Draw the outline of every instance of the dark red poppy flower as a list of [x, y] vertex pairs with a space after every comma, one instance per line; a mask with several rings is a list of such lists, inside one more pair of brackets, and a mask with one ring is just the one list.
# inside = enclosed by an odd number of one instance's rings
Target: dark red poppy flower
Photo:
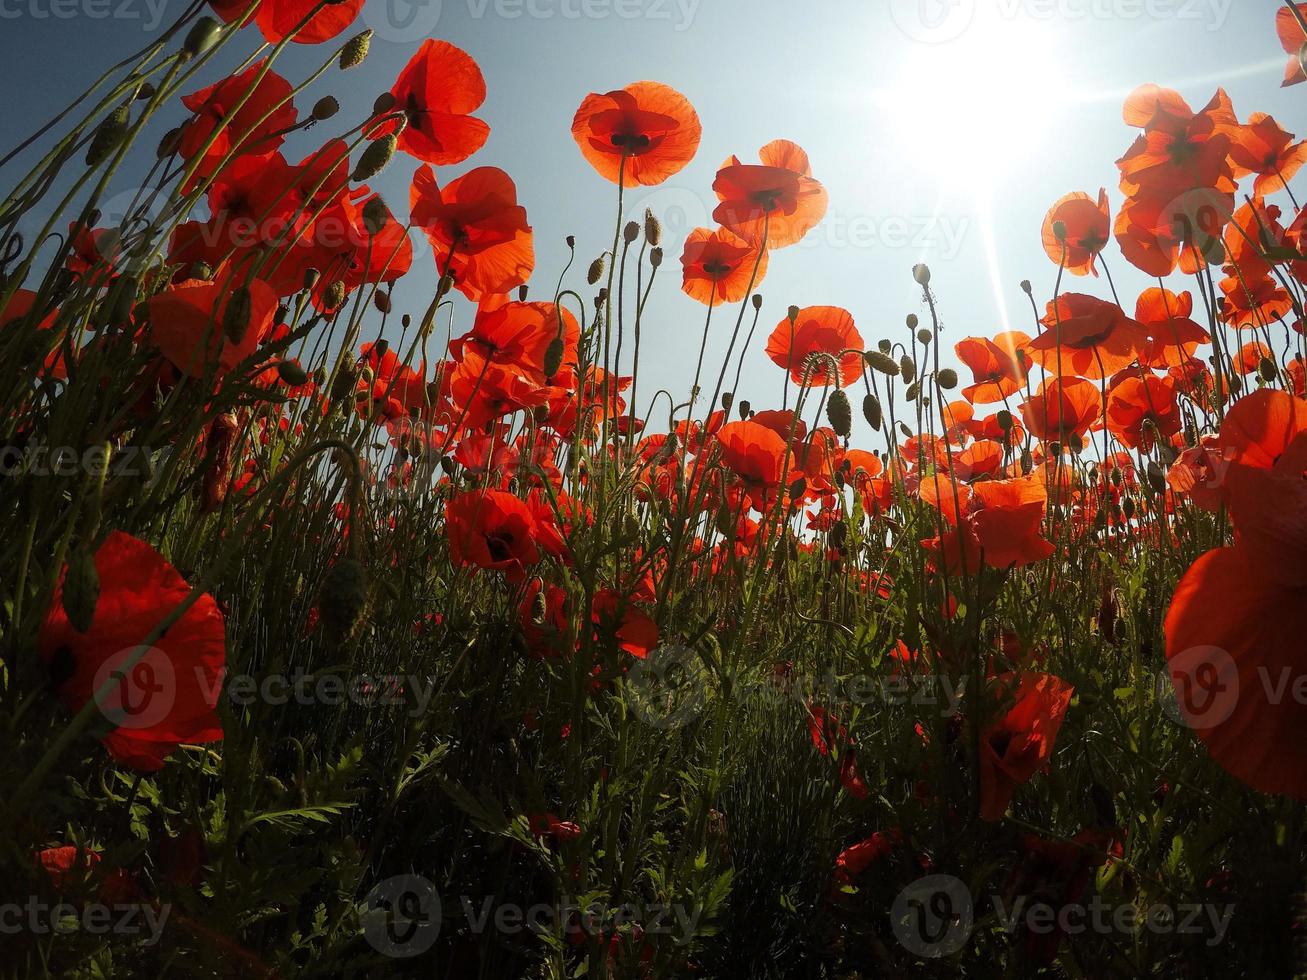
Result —
[[[486, 96], [485, 82], [477, 63], [464, 51], [445, 41], [427, 38], [400, 74], [390, 93], [395, 101], [395, 111], [404, 112], [407, 124], [397, 137], [397, 148], [426, 163], [440, 166], [460, 163], [483, 147], [489, 134], [489, 127], [483, 120], [469, 115], [482, 105]], [[376, 139], [394, 132], [397, 127], [394, 122], [373, 127], [368, 138]]]
[[714, 220], [748, 242], [769, 248], [782, 248], [795, 244], [823, 219], [827, 210], [828, 196], [824, 187], [812, 177], [808, 156], [802, 148], [787, 140], [776, 140], [761, 148], [759, 165], [745, 165], [735, 156], [729, 157], [717, 174], [713, 188], [720, 202], [713, 215]]
[[465, 491], [451, 499], [446, 509], [446, 529], [452, 557], [455, 563], [502, 571], [510, 582], [522, 582], [525, 578], [525, 568], [539, 562], [541, 557], [536, 541], [536, 525], [532, 509], [515, 495], [500, 490]]
[[181, 156], [196, 168], [185, 190], [189, 190], [218, 172], [225, 158], [246, 155], [265, 157], [277, 150], [285, 140], [284, 132], [295, 125], [297, 117], [292, 87], [288, 81], [267, 67], [267, 60], [255, 63], [243, 72], [182, 98], [183, 105], [195, 115], [183, 128], [179, 145]]
[[843, 385], [853, 384], [861, 377], [863, 369], [863, 340], [856, 327], [852, 315], [842, 308], [825, 306], [803, 308], [793, 322], [788, 318], [779, 323], [767, 341], [766, 354], [776, 364], [789, 371], [792, 380], [800, 384], [806, 380], [814, 386], [830, 385], [837, 380], [831, 359], [838, 365], [838, 382]]
[[193, 377], [202, 377], [211, 368], [220, 376], [231, 371], [254, 354], [271, 327], [277, 306], [277, 296], [264, 282], [253, 280], [246, 284], [250, 300], [249, 315], [239, 336], [234, 337], [224, 328], [235, 290], [239, 286], [225, 270], [218, 270], [213, 281], [188, 280], [153, 296], [147, 302], [150, 321], [150, 338], [163, 354], [183, 373]]
[[[324, 5], [318, 0], [253, 0], [257, 7], [254, 22], [268, 43], [277, 44], [289, 36], [295, 44], [318, 44], [339, 36], [356, 20], [366, 0], [337, 0]], [[251, 0], [210, 0], [210, 6], [218, 16], [228, 23], [236, 22], [247, 14], [251, 6]]]
[[681, 260], [683, 267], [683, 291], [692, 298], [706, 305], [716, 306], [726, 302], [740, 302], [764, 280], [768, 264], [768, 253], [747, 242], [725, 228], [714, 230], [696, 227], [687, 238]]
[[1057, 738], [1074, 692], [1073, 686], [1055, 676], [1046, 674], [1005, 674], [995, 679], [994, 693], [1003, 705], [1012, 705], [982, 733], [979, 760], [981, 789], [980, 812], [982, 819], [993, 821], [1002, 819], [1017, 787], [1027, 782], [1051, 760]]
[[39, 632], [38, 650], [50, 673], [52, 688], [72, 711], [78, 711], [108, 684], [100, 709], [116, 726], [102, 740], [113, 758], [133, 768], [149, 771], [160, 769], [165, 759], [181, 744], [214, 742], [223, 739], [222, 725], [216, 711], [225, 667], [225, 632], [223, 618], [213, 598], [205, 593], [150, 648], [140, 646], [158, 624], [188, 596], [192, 588], [153, 547], [135, 537], [113, 531], [93, 555], [101, 590], [88, 631], [82, 632], [72, 625], [64, 609], [62, 579]]
[[572, 134], [584, 157], [604, 179], [627, 185], [657, 185], [681, 171], [697, 153], [701, 137], [701, 124], [693, 107], [683, 95], [668, 86], [653, 81], [641, 81], [604, 94], [592, 93], [584, 99], [573, 120]]

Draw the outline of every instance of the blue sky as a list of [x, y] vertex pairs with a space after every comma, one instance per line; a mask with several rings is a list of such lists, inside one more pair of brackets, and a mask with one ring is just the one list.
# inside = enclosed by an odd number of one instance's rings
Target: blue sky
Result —
[[[848, 307], [869, 346], [884, 335], [902, 339], [905, 314], [923, 310], [909, 270], [919, 260], [931, 264], [949, 346], [965, 336], [1033, 326], [1019, 280], [1032, 279], [1039, 298], [1048, 299], [1057, 270], [1040, 248], [1039, 228], [1047, 208], [1066, 191], [1108, 189], [1114, 212], [1121, 202], [1114, 163], [1135, 135], [1121, 122], [1121, 101], [1136, 84], [1150, 81], [1178, 88], [1197, 109], [1223, 84], [1241, 117], [1266, 110], [1291, 132], [1306, 135], [1299, 90], [1278, 88], [1284, 59], [1275, 36], [1273, 0], [755, 0], [426, 0], [370, 0], [359, 23], [377, 31], [369, 61], [354, 73], [329, 72], [299, 103], [303, 114], [325, 93], [341, 99], [342, 115], [284, 147], [291, 160], [307, 155], [319, 140], [355, 124], [427, 35], [443, 38], [467, 50], [481, 64], [490, 92], [480, 115], [493, 127], [487, 146], [464, 164], [440, 171], [444, 182], [479, 164], [503, 167], [514, 177], [536, 233], [535, 299], [548, 295], [566, 258], [565, 236], [576, 235], [580, 270], [611, 243], [616, 189], [587, 167], [570, 135], [570, 119], [584, 95], [651, 78], [680, 89], [698, 109], [705, 133], [694, 163], [660, 188], [636, 189], [628, 197], [632, 218], [650, 206], [666, 221], [668, 254], [644, 332], [641, 390], [688, 390], [704, 309], [680, 293], [680, 240], [693, 225], [711, 225], [713, 175], [728, 154], [750, 158], [771, 139], [786, 137], [805, 147], [831, 199], [829, 218], [800, 245], [774, 253], [762, 291], [767, 303], [739, 393], [761, 408], [779, 400], [781, 373], [762, 356], [762, 342], [790, 304]], [[9, 148], [113, 62], [146, 43], [185, 8], [181, 0], [0, 0], [0, 145]], [[430, 253], [420, 247], [414, 271], [395, 293], [396, 307], [420, 315], [435, 284]], [[415, 163], [402, 156], [372, 185], [401, 211]], [[296, 81], [328, 56], [325, 46], [292, 50], [277, 66]], [[1109, 247], [1108, 260], [1128, 310], [1145, 281]], [[708, 351], [724, 351], [734, 315], [718, 314]], [[1109, 298], [1106, 281], [1089, 279], [1072, 286]], [[260, 41], [252, 29], [235, 46], [243, 56]], [[180, 105], [167, 123], [184, 119]]]

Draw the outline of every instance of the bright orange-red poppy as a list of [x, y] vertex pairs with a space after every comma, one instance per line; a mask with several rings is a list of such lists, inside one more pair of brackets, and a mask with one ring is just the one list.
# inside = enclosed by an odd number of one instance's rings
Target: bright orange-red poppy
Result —
[[1140, 363], [1146, 367], [1171, 368], [1188, 362], [1200, 346], [1211, 341], [1207, 331], [1191, 319], [1193, 308], [1193, 296], [1187, 291], [1177, 294], [1159, 287], [1151, 287], [1143, 291], [1137, 300], [1135, 318], [1147, 332], [1149, 339], [1140, 354]]
[[1027, 348], [1030, 356], [1048, 372], [1098, 379], [1107, 377], [1134, 362], [1147, 342], [1147, 334], [1139, 324], [1125, 315], [1116, 305], [1085, 294], [1067, 293], [1048, 304], [1046, 316], [1040, 321], [1046, 330], [1031, 341]]
[[1063, 377], [1046, 380], [1032, 398], [1019, 407], [1029, 431], [1042, 441], [1066, 442], [1072, 435], [1083, 437], [1102, 415], [1102, 397], [1096, 386], [1082, 378]]
[[1107, 429], [1127, 447], [1151, 450], [1157, 436], [1167, 441], [1181, 430], [1182, 422], [1175, 383], [1170, 377], [1128, 375], [1109, 390], [1105, 414]]
[[153, 296], [148, 301], [151, 340], [169, 361], [190, 377], [202, 377], [208, 368], [213, 367], [218, 377], [230, 371], [254, 354], [271, 327], [277, 306], [277, 295], [264, 283], [256, 279], [249, 282], [250, 315], [235, 339], [223, 330], [234, 289], [241, 284], [232, 280], [225, 270], [219, 270], [213, 281], [188, 280]]
[[529, 506], [514, 494], [493, 490], [480, 491], [472, 490], [460, 494], [449, 501], [446, 513], [446, 528], [451, 557], [456, 564], [504, 572], [508, 581], [518, 583], [525, 581], [525, 568], [540, 562], [541, 556], [537, 544], [537, 531], [535, 518]]
[[744, 165], [735, 155], [729, 158], [718, 172], [713, 188], [720, 202], [713, 215], [715, 220], [749, 242], [779, 248], [795, 244], [823, 219], [827, 210], [828, 196], [824, 187], [812, 177], [808, 156], [802, 148], [787, 140], [775, 140], [760, 150], [760, 165]]
[[765, 509], [768, 494], [779, 488], [789, 455], [784, 438], [773, 429], [753, 421], [739, 421], [722, 426], [716, 437], [723, 461], [743, 482], [750, 497], [759, 510]]
[[1289, 180], [1298, 172], [1307, 160], [1307, 141], [1293, 144], [1293, 135], [1283, 130], [1270, 115], [1258, 112], [1251, 115], [1246, 125], [1235, 129], [1229, 155], [1236, 179], [1255, 174], [1254, 193], [1258, 197], [1285, 189]]
[[[767, 343], [766, 354], [777, 365], [788, 370], [793, 381], [801, 384], [807, 378], [813, 386], [829, 385], [836, 380], [829, 357], [814, 357], [820, 353], [834, 357], [839, 366], [839, 380], [842, 385], [851, 385], [861, 376], [863, 368], [862, 350], [863, 342], [850, 313], [842, 308], [826, 306], [802, 308], [792, 324], [788, 317], [776, 326]], [[807, 370], [809, 357], [813, 368], [810, 374]]]
[[954, 346], [959, 359], [973, 372], [973, 384], [962, 388], [961, 395], [973, 404], [989, 404], [1001, 402], [1021, 389], [1026, 379], [1022, 361], [1023, 349], [1030, 341], [1024, 334], [1003, 335], [1011, 342], [1011, 346], [1002, 346], [994, 340], [979, 337], [965, 338]]
[[[390, 93], [395, 101], [395, 111], [404, 112], [407, 124], [398, 136], [397, 148], [426, 163], [437, 165], [450, 165], [462, 162], [482, 147], [489, 135], [489, 125], [472, 115], [485, 101], [486, 87], [480, 68], [470, 55], [448, 42], [428, 38], [400, 74]], [[398, 128], [394, 122], [373, 127], [368, 136], [373, 140], [392, 133]]]
[[681, 260], [683, 267], [683, 291], [698, 302], [715, 306], [728, 302], [739, 302], [762, 282], [766, 274], [769, 256], [766, 250], [750, 244], [727, 229], [695, 228], [687, 238]]
[[602, 177], [615, 183], [650, 186], [660, 184], [683, 169], [694, 157], [699, 147], [702, 129], [697, 113], [685, 96], [666, 85], [651, 81], [641, 81], [604, 94], [592, 93], [584, 99], [573, 120], [572, 134], [584, 157]]
[[1177, 94], [1146, 85], [1128, 98], [1124, 114], [1128, 124], [1142, 125], [1145, 130], [1117, 163], [1121, 174], [1121, 190], [1129, 197], [1147, 196], [1164, 201], [1172, 201], [1199, 187], [1226, 194], [1235, 192], [1235, 183], [1227, 157], [1231, 141], [1228, 130], [1238, 124], [1227, 95], [1220, 88], [1209, 104], [1199, 113], [1193, 113]]
[[1049, 763], [1075, 688], [1056, 676], [1044, 674], [1005, 674], [995, 679], [994, 696], [1003, 704], [1012, 706], [988, 727], [981, 737], [981, 755], [977, 762], [980, 769], [980, 814], [983, 820], [1001, 820], [1017, 787], [1027, 782]]
[[[1069, 193], [1054, 204], [1047, 214], [1042, 231], [1043, 246], [1049, 257], [1074, 275], [1097, 275], [1096, 258], [1111, 238], [1111, 219], [1106, 189], [1100, 189], [1097, 201], [1081, 191]], [[1064, 229], [1064, 237], [1060, 239], [1056, 231]]]
[[1153, 195], [1128, 199], [1118, 213], [1114, 228], [1115, 237], [1124, 257], [1137, 268], [1153, 277], [1167, 277], [1178, 267], [1187, 274], [1194, 274], [1208, 264], [1208, 258], [1218, 255], [1223, 229], [1234, 209], [1234, 195], [1204, 189], [1200, 189], [1169, 199]]
[[515, 368], [538, 384], [543, 384], [547, 379], [545, 372], [546, 354], [551, 343], [561, 336], [563, 349], [560, 367], [576, 368], [579, 327], [573, 314], [564, 308], [545, 302], [511, 302], [501, 307], [478, 311], [472, 331], [450, 343], [450, 353], [461, 362], [466, 351], [474, 351], [486, 358], [505, 366]]
[[1281, 6], [1276, 15], [1276, 31], [1284, 51], [1290, 55], [1286, 68], [1282, 88], [1307, 81], [1307, 75], [1304, 71], [1301, 54], [1307, 42], [1307, 34], [1303, 29], [1300, 17], [1307, 18], [1307, 4], [1294, 4], [1297, 11], [1297, 15], [1286, 6]]

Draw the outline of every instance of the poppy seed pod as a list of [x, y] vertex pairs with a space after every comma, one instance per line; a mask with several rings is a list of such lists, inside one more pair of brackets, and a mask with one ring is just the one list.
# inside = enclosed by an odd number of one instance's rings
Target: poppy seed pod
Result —
[[798, 306], [793, 305], [788, 308], [788, 318], [791, 323], [796, 322], [801, 311]]
[[70, 557], [64, 579], [61, 600], [64, 611], [73, 627], [80, 633], [87, 633], [91, 628], [100, 592], [99, 576], [90, 550], [79, 546]]
[[345, 284], [339, 280], [335, 280], [328, 286], [323, 295], [323, 304], [325, 308], [330, 311], [336, 311], [342, 306], [345, 300], [346, 292]]
[[1052, 224], [1051, 229], [1057, 241], [1065, 244], [1067, 239], [1068, 231], [1065, 222], [1060, 220], [1055, 220]]
[[749, 400], [741, 400], [738, 407], [738, 411], [741, 419], [747, 419], [751, 411], [751, 404]]
[[851, 408], [848, 397], [844, 390], [837, 388], [829, 397], [826, 408], [826, 416], [836, 434], [841, 437], [846, 438], [851, 434], [852, 418]]
[[646, 242], [651, 246], [657, 246], [661, 243], [662, 227], [658, 219], [654, 214], [651, 209], [646, 209], [644, 224], [644, 231]]
[[1147, 480], [1151, 488], [1158, 494], [1165, 492], [1167, 484], [1166, 475], [1162, 467], [1155, 461], [1150, 461], [1147, 466], [1146, 471]]
[[526, 303], [529, 292], [529, 288], [527, 284], [522, 284], [517, 290], [518, 302]]
[[626, 244], [630, 244], [636, 241], [641, 232], [640, 223], [631, 220], [625, 227], [623, 233], [623, 239]]
[[605, 267], [605, 256], [601, 255], [592, 262], [587, 273], [587, 284], [592, 286], [597, 284], [603, 275]]
[[724, 392], [721, 396], [721, 404], [724, 412], [729, 412], [734, 402], [734, 395], [730, 392]]
[[752, 304], [755, 311], [759, 311], [762, 309], [763, 299], [761, 294], [754, 294], [752, 297]]
[[570, 251], [574, 250], [576, 245], [576, 240], [574, 235], [567, 235], [565, 241], [565, 242], [569, 250]]
[[391, 302], [389, 294], [382, 290], [378, 289], [373, 296], [374, 307], [382, 314], [387, 315], [391, 312], [392, 308]]
[[369, 29], [354, 37], [348, 41], [341, 51], [339, 62], [339, 70], [346, 71], [356, 67], [363, 63], [369, 53], [371, 37], [373, 32]]
[[364, 182], [373, 178], [382, 172], [392, 159], [397, 147], [397, 138], [391, 133], [370, 144], [361, 156], [351, 176], [351, 180], [356, 183]]
[[353, 559], [344, 559], [333, 566], [324, 578], [321, 589], [319, 605], [321, 621], [329, 637], [338, 642], [347, 642], [356, 637], [363, 627], [366, 617], [368, 602], [367, 573], [361, 563]]
[[396, 107], [396, 98], [391, 92], [384, 92], [375, 99], [373, 106], [373, 115], [378, 116], [386, 114]]
[[309, 377], [302, 367], [296, 362], [292, 360], [282, 360], [277, 363], [276, 369], [279, 376], [284, 382], [293, 387], [298, 387], [308, 383]]
[[919, 325], [919, 320], [916, 314], [909, 313], [906, 318], [906, 324], [909, 330], [916, 330]]
[[910, 383], [914, 381], [916, 377], [916, 366], [914, 361], [905, 354], [900, 359], [899, 364], [902, 376], [905, 382]]
[[889, 354], [892, 350], [892, 344], [890, 340], [886, 339], [883, 339], [877, 342], [877, 347], [882, 353]]
[[85, 160], [87, 167], [96, 167], [106, 159], [122, 140], [128, 130], [129, 114], [128, 107], [124, 105], [115, 109], [99, 124], [91, 141]]
[[868, 394], [864, 397], [863, 404], [863, 411], [864, 417], [868, 423], [874, 430], [879, 431], [882, 425], [882, 409], [879, 399], [873, 394]]
[[899, 376], [900, 372], [900, 365], [887, 354], [880, 351], [866, 351], [864, 355], [864, 360], [869, 367], [891, 377]]
[[340, 105], [338, 101], [335, 97], [328, 95], [322, 98], [313, 106], [312, 113], [312, 118], [316, 121], [322, 122], [328, 120], [338, 113], [340, 109]]
[[224, 313], [222, 328], [225, 336], [231, 343], [239, 345], [243, 340], [250, 325], [252, 314], [252, 299], [249, 287], [243, 285], [236, 288], [232, 293]]
[[1262, 358], [1259, 364], [1258, 373], [1261, 380], [1267, 383], [1273, 382], [1277, 376], [1277, 369], [1274, 361], [1269, 358]]
[[368, 234], [374, 237], [384, 229], [389, 221], [391, 216], [388, 208], [379, 195], [368, 200], [362, 211], [363, 224]]
[[543, 367], [546, 377], [551, 379], [560, 370], [565, 351], [565, 344], [562, 336], [555, 336], [546, 348]]
[[192, 26], [183, 43], [182, 52], [184, 58], [191, 58], [200, 56], [209, 50], [216, 40], [220, 30], [220, 25], [214, 18], [206, 16], [201, 18]]
[[922, 345], [927, 346], [931, 343], [934, 338], [931, 331], [923, 328], [917, 332], [917, 339]]
[[957, 387], [959, 379], [956, 371], [950, 368], [945, 368], [938, 371], [937, 380], [940, 387], [945, 390], [952, 390]]
[[1022, 280], [1019, 287], [1028, 295], [1032, 295], [1032, 283], [1028, 280]]
[[996, 422], [999, 428], [1006, 432], [1012, 429], [1014, 422], [1013, 417], [1009, 411], [1005, 409], [997, 412], [996, 417]]
[[655, 269], [659, 268], [663, 262], [664, 254], [662, 247], [655, 247], [651, 249], [649, 258], [651, 267]]
[[915, 281], [920, 285], [924, 287], [929, 285], [931, 278], [931, 273], [929, 267], [923, 263], [919, 263], [913, 267], [912, 273]]

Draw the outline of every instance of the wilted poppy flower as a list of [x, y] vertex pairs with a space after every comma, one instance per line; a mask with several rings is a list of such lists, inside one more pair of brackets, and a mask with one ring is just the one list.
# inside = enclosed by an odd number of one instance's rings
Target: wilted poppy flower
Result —
[[[288, 81], [267, 67], [267, 60], [254, 63], [245, 71], [182, 98], [183, 105], [195, 115], [183, 128], [179, 145], [181, 156], [196, 169], [184, 190], [188, 191], [205, 179], [217, 173], [225, 158], [248, 154], [258, 157], [270, 155], [284, 143], [284, 132], [295, 125], [297, 117], [292, 87]], [[211, 145], [205, 146], [216, 131], [217, 135]]]
[[525, 567], [539, 563], [541, 556], [537, 547], [535, 519], [529, 506], [515, 495], [503, 491], [488, 490], [463, 492], [449, 501], [446, 511], [446, 528], [451, 556], [455, 563], [502, 571], [509, 582], [519, 583], [525, 580]]
[[1065, 442], [1073, 436], [1083, 437], [1102, 415], [1102, 397], [1098, 389], [1090, 382], [1081, 378], [1061, 377], [1045, 381], [1031, 399], [1020, 406], [1021, 414], [1030, 432], [1044, 442]]
[[1158, 436], [1166, 442], [1180, 431], [1182, 422], [1175, 384], [1171, 378], [1146, 374], [1142, 376], [1129, 375], [1111, 388], [1108, 395], [1105, 418], [1108, 430], [1130, 449], [1140, 448], [1150, 451]]
[[[1072, 192], [1055, 203], [1045, 218], [1042, 233], [1044, 249], [1051, 259], [1073, 274], [1083, 276], [1091, 273], [1097, 277], [1096, 258], [1110, 239], [1111, 221], [1106, 189], [1100, 189], [1097, 202], [1084, 192]], [[1058, 230], [1063, 231], [1063, 237], [1059, 239]]]
[[584, 157], [602, 177], [616, 183], [651, 186], [659, 184], [682, 170], [695, 157], [701, 138], [701, 124], [693, 107], [683, 95], [668, 86], [653, 81], [641, 81], [604, 94], [592, 93], [584, 99], [573, 120], [572, 134]]
[[1236, 179], [1255, 174], [1254, 195], [1258, 197], [1288, 188], [1288, 182], [1307, 161], [1307, 141], [1293, 144], [1293, 135], [1284, 131], [1270, 115], [1258, 112], [1251, 115], [1247, 123], [1233, 131], [1233, 140], [1229, 154]]
[[683, 291], [697, 301], [709, 305], [740, 301], [765, 278], [768, 262], [768, 253], [745, 241], [727, 229], [695, 228], [687, 238], [681, 260], [683, 267]]
[[81, 632], [70, 622], [63, 605], [62, 579], [39, 632], [38, 648], [51, 676], [51, 687], [72, 711], [78, 711], [108, 684], [117, 679], [100, 702], [101, 713], [116, 725], [102, 740], [112, 757], [138, 770], [155, 771], [180, 744], [221, 741], [223, 729], [216, 711], [225, 667], [225, 634], [223, 618], [213, 598], [205, 593], [149, 648], [140, 646], [158, 624], [188, 596], [192, 588], [150, 544], [116, 530], [97, 549], [93, 561], [101, 588], [88, 631]]
[[[793, 322], [788, 318], [779, 323], [767, 341], [766, 354], [777, 365], [788, 370], [793, 381], [803, 383], [806, 379], [814, 386], [828, 385], [836, 381], [831, 356], [839, 366], [839, 384], [851, 385], [861, 377], [863, 368], [862, 350], [863, 340], [850, 313], [842, 308], [825, 306], [803, 308]], [[813, 355], [830, 355], [818, 358]]]
[[965, 338], [954, 346], [959, 359], [972, 371], [974, 383], [962, 389], [962, 396], [974, 404], [987, 404], [1001, 402], [1020, 390], [1025, 381], [1025, 371], [1022, 363], [1023, 347], [1030, 339], [1021, 333], [1018, 338], [1011, 335], [1013, 342], [1010, 349], [986, 338]]
[[[489, 135], [489, 127], [483, 120], [469, 115], [482, 105], [486, 96], [485, 82], [478, 65], [466, 52], [445, 41], [428, 38], [402, 71], [390, 93], [395, 101], [395, 111], [404, 112], [407, 124], [397, 136], [397, 148], [426, 163], [437, 165], [450, 165], [462, 162], [482, 147]], [[371, 140], [394, 132], [398, 124], [389, 122], [371, 128], [368, 135]]]
[[[220, 269], [213, 281], [187, 280], [148, 299], [151, 340], [176, 367], [189, 376], [201, 378], [212, 365], [219, 377], [232, 370], [255, 353], [271, 326], [277, 306], [277, 296], [264, 282], [253, 280], [243, 286]], [[237, 288], [248, 289], [249, 313], [245, 318], [235, 311], [228, 317]], [[239, 336], [234, 337], [223, 326], [235, 318], [244, 319], [243, 329], [237, 324]]]
[[1072, 686], [1056, 676], [1044, 674], [1005, 674], [996, 678], [995, 693], [1004, 703], [1010, 701], [1012, 706], [982, 733], [979, 760], [981, 790], [980, 813], [982, 819], [993, 821], [1002, 819], [1017, 787], [1027, 782], [1049, 762], [1074, 691]]
[[1281, 6], [1276, 15], [1276, 31], [1283, 48], [1290, 56], [1286, 69], [1282, 88], [1307, 81], [1307, 75], [1304, 71], [1302, 60], [1303, 49], [1307, 42], [1307, 34], [1303, 29], [1300, 17], [1307, 17], [1307, 4], [1294, 4], [1297, 13], [1285, 6]]
[[720, 202], [713, 215], [714, 220], [751, 243], [780, 248], [795, 244], [825, 217], [828, 201], [826, 189], [812, 177], [808, 156], [798, 145], [786, 140], [775, 140], [760, 150], [760, 165], [744, 165], [734, 156], [728, 158], [716, 176], [713, 188]]
[[[364, 5], [364, 0], [336, 0], [325, 5], [318, 0], [253, 0], [257, 7], [254, 22], [268, 43], [276, 44], [289, 36], [295, 44], [318, 44], [339, 36], [353, 23]], [[239, 20], [250, 10], [252, 0], [210, 0], [210, 6], [218, 16], [229, 24]], [[307, 23], [295, 30], [307, 18]]]
[[1046, 329], [1029, 343], [1027, 349], [1033, 360], [1055, 375], [1076, 375], [1093, 379], [1106, 378], [1133, 363], [1146, 343], [1147, 336], [1142, 327], [1123, 313], [1116, 305], [1085, 294], [1064, 293], [1048, 305], [1046, 315], [1040, 322]]

